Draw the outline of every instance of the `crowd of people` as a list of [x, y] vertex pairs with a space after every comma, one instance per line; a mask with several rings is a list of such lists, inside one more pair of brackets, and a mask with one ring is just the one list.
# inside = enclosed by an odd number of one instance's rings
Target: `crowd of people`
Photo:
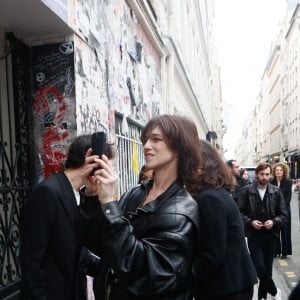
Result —
[[63, 172], [52, 176], [36, 186], [22, 213], [21, 265], [22, 269], [22, 299], [29, 300], [55, 299], [60, 300], [86, 300], [90, 291], [87, 284], [87, 274], [93, 278], [93, 299], [98, 300], [153, 300], [249, 300], [253, 298], [254, 285], [258, 282], [258, 299], [266, 299], [269, 293], [274, 299], [281, 300], [281, 294], [272, 277], [273, 260], [277, 255], [283, 259], [292, 254], [291, 233], [291, 185], [287, 164], [279, 163], [272, 166], [266, 162], [260, 163], [255, 170], [256, 180], [250, 184], [246, 169], [241, 171], [236, 159], [225, 162], [220, 151], [210, 143], [200, 139], [195, 124], [186, 117], [174, 115], [160, 115], [149, 120], [141, 133], [145, 162], [138, 179], [138, 184], [116, 199], [117, 177], [111, 162], [114, 156], [111, 143], [107, 145], [105, 153], [101, 157], [93, 154], [91, 134], [75, 137], [69, 148]]

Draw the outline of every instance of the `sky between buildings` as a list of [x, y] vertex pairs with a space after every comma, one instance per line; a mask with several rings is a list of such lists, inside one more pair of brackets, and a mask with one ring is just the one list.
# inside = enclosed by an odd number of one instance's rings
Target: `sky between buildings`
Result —
[[235, 143], [240, 136], [244, 120], [254, 106], [256, 98], [259, 93], [261, 79], [267, 63], [272, 43], [275, 41], [280, 29], [280, 25], [284, 18], [286, 11], [286, 0], [214, 0], [215, 16], [215, 40], [221, 72], [222, 95], [224, 104], [224, 120], [227, 125], [227, 132], [224, 136], [224, 147], [226, 160], [233, 158]]

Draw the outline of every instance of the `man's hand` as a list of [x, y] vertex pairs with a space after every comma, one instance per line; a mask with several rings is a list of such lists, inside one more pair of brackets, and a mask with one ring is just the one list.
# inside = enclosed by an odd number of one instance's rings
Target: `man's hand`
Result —
[[251, 223], [253, 228], [257, 230], [260, 230], [263, 226], [264, 228], [264, 223], [260, 222], [262, 221], [257, 220], [253, 220]]
[[272, 220], [268, 220], [264, 222], [264, 227], [268, 230], [272, 229], [273, 225], [273, 221]]

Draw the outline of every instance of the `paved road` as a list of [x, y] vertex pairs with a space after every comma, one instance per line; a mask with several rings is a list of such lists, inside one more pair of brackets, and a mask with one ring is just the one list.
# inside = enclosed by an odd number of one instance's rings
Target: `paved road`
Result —
[[[273, 269], [273, 277], [277, 287], [281, 289], [282, 295], [282, 300], [287, 300], [291, 290], [300, 279], [300, 231], [299, 212], [298, 199], [297, 201], [298, 194], [295, 192], [293, 192], [291, 203], [292, 225], [292, 239], [293, 255], [284, 260], [277, 258], [274, 260]], [[257, 300], [257, 288], [255, 288], [253, 300]], [[267, 300], [271, 299], [269, 296]]]

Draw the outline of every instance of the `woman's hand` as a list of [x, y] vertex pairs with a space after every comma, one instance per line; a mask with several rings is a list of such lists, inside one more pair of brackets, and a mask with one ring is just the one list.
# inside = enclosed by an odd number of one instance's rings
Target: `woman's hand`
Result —
[[95, 184], [96, 184], [96, 192], [98, 195], [98, 199], [101, 204], [103, 204], [109, 202], [114, 201], [114, 197], [116, 185], [117, 177], [114, 175], [112, 167], [107, 157], [108, 156], [102, 155], [101, 159], [97, 158], [95, 160], [98, 164], [101, 167], [94, 172], [94, 176], [92, 176]]
[[99, 159], [99, 155], [92, 155], [92, 148], [89, 148], [85, 156], [85, 164], [82, 171], [81, 176], [83, 183], [85, 187], [85, 194], [88, 195], [96, 195], [97, 193], [97, 186], [95, 182], [93, 174], [95, 169], [100, 168], [99, 163], [95, 161], [95, 159]]

